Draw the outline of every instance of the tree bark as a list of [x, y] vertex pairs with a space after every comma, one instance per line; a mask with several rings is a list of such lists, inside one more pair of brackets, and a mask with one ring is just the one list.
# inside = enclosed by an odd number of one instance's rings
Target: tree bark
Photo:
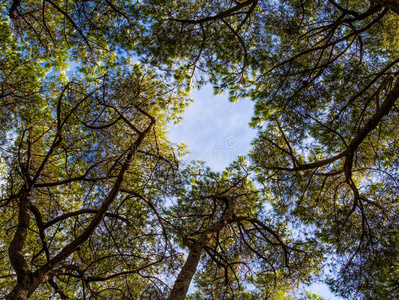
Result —
[[19, 200], [18, 225], [12, 241], [8, 250], [9, 257], [11, 264], [17, 275], [17, 283], [13, 290], [5, 299], [13, 299], [20, 300], [27, 299], [29, 295], [28, 291], [32, 278], [32, 274], [26, 261], [22, 251], [29, 231], [30, 215], [29, 194], [25, 189], [20, 192]]
[[37, 271], [33, 273], [29, 271], [28, 273], [21, 277], [18, 277], [17, 283], [14, 287], [12, 291], [4, 298], [7, 300], [25, 300], [29, 298], [34, 292], [41, 283], [47, 281], [46, 275], [45, 277], [43, 273]]
[[223, 195], [219, 195], [214, 197], [224, 201], [227, 207], [225, 212], [222, 217], [208, 228], [200, 237], [195, 240], [190, 240], [189, 251], [188, 257], [175, 282], [171, 292], [167, 300], [184, 300], [190, 285], [192, 279], [197, 269], [201, 256], [202, 252], [212, 238], [228, 224], [234, 222], [234, 217], [235, 203], [233, 198]]
[[210, 238], [201, 242], [197, 242], [192, 246], [190, 248], [189, 255], [175, 282], [172, 290], [167, 300], [183, 300], [187, 294], [190, 284], [195, 273], [200, 260], [201, 255], [204, 248], [209, 241]]

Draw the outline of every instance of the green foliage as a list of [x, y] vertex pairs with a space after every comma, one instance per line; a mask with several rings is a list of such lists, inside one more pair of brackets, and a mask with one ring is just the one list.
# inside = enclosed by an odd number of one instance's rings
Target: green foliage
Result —
[[[173, 154], [177, 149], [166, 140], [166, 128], [168, 123], [174, 120], [190, 100], [177, 86], [150, 68], [137, 64], [128, 64], [123, 58], [105, 72], [90, 76], [77, 72], [62, 80], [57, 74], [45, 75], [37, 61], [18, 56], [18, 46], [13, 40], [11, 34], [4, 25], [4, 40], [10, 44], [4, 62], [16, 64], [14, 69], [4, 67], [4, 85], [9, 83], [8, 90], [3, 91], [2, 106], [7, 114], [2, 115], [2, 177], [2, 253], [6, 253], [11, 242], [18, 233], [15, 229], [21, 220], [15, 212], [22, 201], [23, 190], [30, 189], [29, 197], [34, 218], [25, 242], [24, 256], [29, 258], [28, 266], [32, 270], [41, 271], [47, 267], [51, 258], [71, 244], [85, 232], [115, 184], [128, 152], [139, 147], [138, 152], [124, 176], [122, 190], [107, 210], [102, 224], [96, 228], [85, 243], [76, 247], [75, 251], [58, 267], [57, 284], [66, 296], [77, 299], [89, 292], [105, 299], [113, 299], [145, 297], [158, 297], [165, 287], [157, 287], [148, 278], [167, 273], [175, 258], [174, 249], [166, 243], [163, 249], [159, 221], [154, 212], [165, 202], [163, 197], [170, 192], [177, 163]], [[16, 277], [6, 256], [1, 255], [1, 291], [3, 296], [11, 290]], [[54, 297], [51, 284], [40, 285], [34, 296], [45, 299]], [[146, 133], [151, 120], [156, 121], [156, 126]], [[143, 199], [144, 195], [155, 202], [149, 206]], [[145, 132], [147, 138], [141, 145], [137, 142]], [[22, 59], [26, 60], [26, 66], [20, 64]]]
[[[188, 78], [201, 84], [207, 79], [214, 85], [215, 91], [228, 90], [232, 102], [239, 97], [250, 97], [256, 103], [252, 126], [259, 128], [260, 133], [252, 151], [253, 168], [264, 187], [264, 193], [273, 205], [276, 212], [297, 224], [311, 226], [318, 242], [323, 245], [325, 253], [335, 257], [333, 268], [340, 273], [332, 272], [331, 285], [345, 297], [377, 297], [375, 285], [386, 286], [386, 294], [391, 293], [396, 281], [386, 274], [392, 274], [392, 266], [397, 259], [396, 243], [385, 241], [399, 232], [392, 230], [397, 222], [397, 136], [397, 109], [394, 103], [398, 97], [397, 64], [397, 7], [382, 1], [371, 3], [364, 1], [247, 1], [239, 8], [234, 1], [219, 1], [209, 4], [199, 1], [181, 4], [173, 1], [161, 3], [167, 8], [154, 19], [152, 38], [160, 42], [140, 49], [156, 63], [168, 64], [180, 74], [186, 69]], [[197, 78], [190, 75], [198, 67]], [[163, 48], [167, 49], [168, 56], [162, 55]], [[174, 59], [180, 59], [178, 68]]]
[[199, 165], [190, 165], [183, 173], [182, 187], [179, 191], [177, 200], [168, 213], [170, 223], [179, 245], [189, 247], [202, 235], [216, 226], [220, 220], [225, 218], [232, 204], [234, 213], [229, 219], [225, 219], [227, 224], [219, 229], [206, 245], [201, 268], [195, 276], [196, 287], [200, 290], [191, 296], [195, 299], [230, 299], [234, 297], [241, 299], [258, 299], [272, 296], [278, 298], [277, 294], [285, 295], [298, 289], [300, 283], [308, 283], [311, 276], [316, 274], [320, 258], [314, 246], [305, 239], [292, 236], [286, 222], [281, 222], [264, 207], [261, 196], [248, 176], [243, 160], [234, 163], [221, 174], [215, 173]]
[[[31, 288], [35, 298], [162, 299], [179, 283], [175, 279], [195, 247], [200, 245], [200, 264], [194, 266], [196, 289], [187, 299], [320, 299], [303, 288], [325, 269], [330, 268], [324, 277], [335, 292], [347, 298], [378, 299], [398, 297], [398, 168], [398, 46], [399, 7], [395, 1], [231, 0], [203, 1], [125, 1], [15, 0], [0, 2], [0, 160], [1, 192], [0, 295], [15, 298], [14, 292]], [[251, 151], [249, 166], [241, 157], [222, 173], [216, 173], [195, 162], [184, 167], [179, 165], [179, 157], [187, 151], [183, 145], [177, 146], [167, 141], [167, 128], [170, 123], [179, 123], [183, 110], [190, 104], [189, 92], [207, 83], [213, 84], [215, 94], [227, 91], [231, 102], [246, 96], [255, 102], [255, 110], [251, 125], [260, 131]]]

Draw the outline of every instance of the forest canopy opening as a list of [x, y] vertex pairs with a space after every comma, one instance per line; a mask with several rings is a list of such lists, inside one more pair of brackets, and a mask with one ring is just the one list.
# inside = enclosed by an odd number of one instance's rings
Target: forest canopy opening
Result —
[[[398, 77], [399, 1], [272, 0], [163, 1], [75, 0], [1, 0], [0, 5], [0, 130], [1, 180], [0, 298], [13, 299], [320, 299], [302, 288], [321, 279], [338, 295], [348, 299], [399, 299], [398, 164]], [[168, 123], [179, 121], [185, 108], [190, 104], [190, 91], [210, 83], [216, 93], [226, 92], [232, 102], [246, 97], [254, 102], [254, 112], [250, 125], [258, 131], [247, 159], [238, 156], [223, 172], [216, 172], [197, 161], [182, 165], [181, 158], [188, 150], [167, 140]], [[190, 283], [195, 281], [196, 291], [188, 295]], [[73, 72], [66, 72], [69, 63], [77, 67]]]

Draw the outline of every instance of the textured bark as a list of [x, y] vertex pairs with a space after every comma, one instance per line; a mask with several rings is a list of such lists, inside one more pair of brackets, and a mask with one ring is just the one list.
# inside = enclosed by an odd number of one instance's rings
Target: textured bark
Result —
[[227, 208], [221, 219], [212, 225], [198, 238], [195, 240], [190, 238], [189, 247], [189, 254], [186, 261], [175, 282], [171, 292], [167, 300], [184, 300], [190, 285], [192, 279], [197, 269], [201, 256], [202, 252], [212, 238], [228, 224], [234, 222], [237, 218], [233, 218], [235, 207], [234, 199], [228, 196], [222, 195], [224, 196], [215, 196], [215, 198], [223, 201], [227, 206]]
[[28, 286], [22, 282], [18, 282], [17, 284], [11, 292], [7, 295], [5, 299], [8, 300], [25, 300], [29, 298]]
[[8, 250], [9, 257], [11, 264], [15, 271], [17, 275], [17, 284], [9, 295], [5, 299], [27, 299], [29, 295], [28, 291], [32, 280], [32, 274], [26, 261], [22, 251], [25, 242], [28, 234], [29, 229], [30, 217], [30, 209], [29, 204], [28, 191], [22, 190], [20, 194], [19, 201], [18, 224], [17, 229], [12, 241]]
[[35, 272], [33, 273], [29, 271], [29, 272], [22, 277], [18, 277], [18, 279], [17, 283], [11, 292], [7, 295], [5, 299], [8, 300], [25, 300], [29, 298], [31, 296], [41, 283], [47, 281], [46, 277], [43, 273], [39, 272]]
[[197, 241], [191, 248], [187, 259], [174, 284], [173, 288], [167, 300], [175, 300], [184, 299], [186, 295], [190, 285], [192, 279], [197, 269], [200, 259], [202, 252], [208, 241], [204, 240], [203, 243]]

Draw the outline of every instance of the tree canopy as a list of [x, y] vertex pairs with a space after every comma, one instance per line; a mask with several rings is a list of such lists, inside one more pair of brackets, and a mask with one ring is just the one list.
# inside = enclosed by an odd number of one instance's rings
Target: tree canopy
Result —
[[[318, 295], [309, 293], [304, 287], [318, 280], [327, 283], [337, 295], [350, 299], [399, 299], [399, 183], [398, 96], [399, 1], [270, 0], [162, 1], [77, 0], [9, 1], [1, 0], [0, 5], [0, 182], [1, 188], [0, 297], [14, 299], [321, 299]], [[201, 162], [182, 163], [181, 158], [190, 150], [167, 140], [168, 124], [180, 121], [182, 112], [190, 103], [189, 90], [212, 84], [216, 93], [227, 92], [231, 101], [249, 98], [256, 104], [251, 125], [259, 130], [248, 157], [239, 157], [221, 173], [214, 172]], [[196, 291], [188, 292], [193, 282]]]

